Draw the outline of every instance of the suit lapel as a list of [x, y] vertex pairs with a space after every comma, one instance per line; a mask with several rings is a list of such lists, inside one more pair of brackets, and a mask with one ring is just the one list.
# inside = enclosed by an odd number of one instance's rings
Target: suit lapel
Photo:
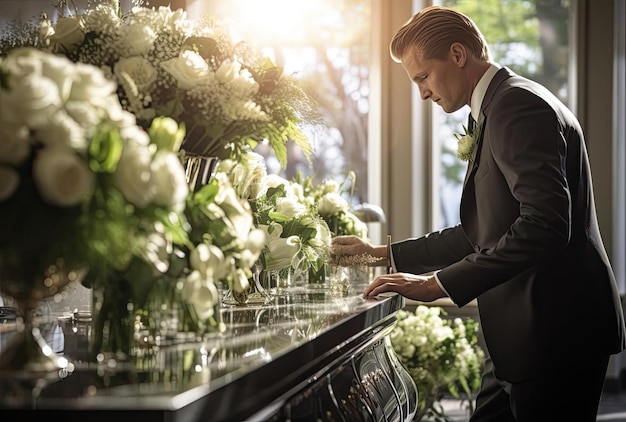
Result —
[[507, 79], [515, 74], [507, 68], [503, 66], [495, 75], [489, 85], [482, 102], [481, 107], [480, 115], [476, 123], [476, 127], [479, 131], [476, 143], [471, 155], [463, 184], [463, 190], [464, 190], [468, 182], [478, 168], [481, 148], [484, 137], [484, 130], [487, 116], [485, 111], [489, 109], [489, 105], [495, 94], [499, 86]]

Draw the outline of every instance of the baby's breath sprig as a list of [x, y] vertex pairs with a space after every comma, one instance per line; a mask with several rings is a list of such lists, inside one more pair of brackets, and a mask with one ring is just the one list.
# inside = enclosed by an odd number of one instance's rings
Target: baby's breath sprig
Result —
[[336, 255], [331, 255], [331, 264], [334, 265], [344, 267], [358, 267], [365, 266], [373, 264], [379, 260], [377, 258], [369, 254], [365, 254], [353, 255], [352, 256], [344, 255], [340, 256]]

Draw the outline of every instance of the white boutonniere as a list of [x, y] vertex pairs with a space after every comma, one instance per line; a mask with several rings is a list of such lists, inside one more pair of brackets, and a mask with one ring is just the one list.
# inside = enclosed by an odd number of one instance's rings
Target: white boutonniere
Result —
[[476, 128], [472, 131], [469, 131], [464, 125], [463, 127], [466, 134], [462, 134], [456, 133], [453, 135], [458, 139], [457, 153], [457, 157], [463, 161], [467, 161], [470, 159], [478, 139], [479, 132]]

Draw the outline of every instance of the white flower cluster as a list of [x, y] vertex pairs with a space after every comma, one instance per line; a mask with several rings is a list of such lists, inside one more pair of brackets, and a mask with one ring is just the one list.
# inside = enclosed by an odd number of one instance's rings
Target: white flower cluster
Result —
[[341, 190], [341, 185], [335, 181], [325, 180], [314, 192], [308, 193], [316, 199], [318, 212], [329, 226], [332, 232], [336, 235], [355, 235], [364, 239], [368, 239], [368, 229], [367, 225], [351, 212], [351, 206], [342, 195]]
[[[0, 200], [5, 200], [13, 195], [19, 187], [21, 178], [19, 170], [33, 155], [33, 179], [40, 195], [51, 205], [71, 207], [79, 204], [93, 193], [96, 176], [87, 157], [89, 148], [95, 148], [93, 140], [99, 136], [119, 136], [120, 149], [115, 171], [112, 171], [112, 183], [130, 203], [140, 208], [153, 204], [177, 211], [182, 210], [188, 193], [184, 170], [177, 154], [178, 145], [157, 145], [152, 143], [148, 134], [135, 124], [135, 117], [122, 109], [115, 93], [116, 85], [107, 80], [99, 70], [84, 64], [73, 64], [68, 59], [29, 48], [13, 50], [6, 58], [0, 60], [1, 72], [7, 76], [7, 88], [0, 90], [0, 154]], [[160, 122], [160, 130], [171, 131]], [[104, 127], [109, 132], [101, 134]], [[177, 131], [177, 125], [171, 121]]]
[[[421, 410], [425, 405], [427, 398], [441, 389], [449, 389], [455, 393], [458, 387], [457, 382], [472, 389], [478, 386], [484, 356], [484, 352], [477, 343], [477, 323], [471, 319], [447, 319], [442, 308], [433, 306], [418, 305], [413, 313], [402, 310], [397, 314], [398, 322], [390, 336], [393, 349], [417, 385]], [[464, 391], [469, 394], [473, 391]]]
[[[81, 63], [75, 64], [66, 58], [32, 48], [25, 47], [12, 50], [0, 60], [0, 205], [0, 252], [2, 264], [29, 267], [35, 274], [56, 258], [62, 257], [75, 265], [91, 268], [90, 275], [106, 277], [107, 271], [124, 271], [133, 259], [140, 259], [158, 273], [168, 270], [168, 254], [178, 233], [184, 231], [180, 217], [189, 192], [183, 167], [178, 154], [183, 135], [176, 122], [168, 118], [154, 119], [148, 133], [136, 124], [134, 115], [122, 109], [116, 94], [116, 85], [108, 80], [98, 68]], [[37, 243], [24, 234], [24, 229], [37, 234]]]
[[287, 180], [275, 174], [267, 174], [264, 162], [260, 156], [253, 152], [248, 152], [242, 162], [227, 160], [221, 163], [218, 170], [229, 174], [231, 182], [241, 196], [249, 201], [252, 207], [257, 227], [265, 233], [265, 249], [263, 253], [264, 267], [268, 271], [275, 270], [292, 269], [296, 271], [304, 271], [317, 262], [325, 262], [330, 250], [331, 234], [326, 223], [319, 215], [311, 197], [305, 196], [303, 186], [296, 182]]
[[123, 107], [137, 116], [138, 121], [147, 124], [157, 116], [168, 116], [186, 125], [187, 134], [183, 147], [186, 151], [201, 155], [225, 158], [238, 157], [242, 149], [268, 138], [282, 164], [286, 162], [285, 142], [289, 139], [300, 145], [305, 155], [310, 155], [311, 147], [306, 137], [295, 125], [304, 119], [303, 110], [310, 111], [304, 92], [298, 89], [285, 89], [295, 80], [282, 77], [282, 70], [274, 65], [270, 60], [243, 43], [234, 44], [230, 33], [232, 29], [223, 21], [203, 19], [195, 21], [189, 20], [184, 9], [172, 10], [168, 7], [153, 8], [138, 6], [123, 14], [119, 11], [119, 1], [106, 1], [76, 15], [59, 17], [54, 23], [44, 17], [40, 23], [38, 47], [66, 55], [73, 60], [98, 66], [121, 88], [118, 92]]
[[[187, 216], [193, 227], [190, 236], [193, 244], [189, 254], [190, 274], [185, 277], [183, 285], [183, 298], [193, 304], [198, 314], [204, 318], [211, 317], [216, 303], [220, 300], [216, 286], [217, 282], [224, 282], [227, 287], [239, 292], [244, 292], [249, 286], [249, 280], [252, 276], [251, 269], [265, 246], [265, 234], [260, 230], [255, 228], [251, 209], [248, 202], [239, 197], [224, 173], [217, 172], [212, 180], [196, 194], [188, 204]], [[203, 196], [211, 190], [210, 198]]]

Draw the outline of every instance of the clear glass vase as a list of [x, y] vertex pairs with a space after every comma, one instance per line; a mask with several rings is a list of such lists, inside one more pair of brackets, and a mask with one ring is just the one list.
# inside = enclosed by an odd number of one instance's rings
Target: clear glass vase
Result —
[[227, 305], [261, 305], [270, 303], [272, 299], [271, 291], [263, 286], [262, 279], [263, 268], [261, 262], [257, 261], [253, 268], [253, 276], [249, 281], [249, 286], [244, 292], [238, 292], [231, 288], [227, 289], [224, 294], [223, 303]]
[[[31, 396], [35, 401], [43, 387], [56, 380], [66, 377], [74, 371], [73, 363], [63, 356], [57, 355], [47, 341], [44, 334], [46, 327], [55, 322], [45, 315], [41, 315], [38, 311], [45, 300], [61, 292], [72, 283], [80, 283], [87, 270], [69, 268], [63, 259], [59, 259], [41, 271], [35, 270], [24, 271], [20, 268], [15, 268], [0, 259], [0, 293], [12, 299], [15, 306], [15, 317], [12, 329], [8, 334], [9, 338], [0, 351], [0, 377], [11, 379], [15, 395]], [[26, 273], [30, 273], [28, 280], [21, 277]]]

